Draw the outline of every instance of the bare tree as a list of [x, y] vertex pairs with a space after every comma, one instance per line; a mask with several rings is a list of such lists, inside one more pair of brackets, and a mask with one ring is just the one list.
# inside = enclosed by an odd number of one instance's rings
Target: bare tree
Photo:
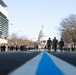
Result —
[[73, 42], [75, 46], [76, 38], [76, 15], [71, 14], [69, 17], [63, 19], [61, 23], [60, 24], [61, 37], [62, 38], [67, 42]]
[[30, 40], [27, 38], [23, 36], [19, 37], [17, 34], [13, 33], [12, 36], [11, 34], [8, 40], [8, 45], [13, 45], [11, 44], [15, 45], [19, 45], [22, 44], [27, 46], [30, 47], [34, 47], [34, 42], [31, 40]]

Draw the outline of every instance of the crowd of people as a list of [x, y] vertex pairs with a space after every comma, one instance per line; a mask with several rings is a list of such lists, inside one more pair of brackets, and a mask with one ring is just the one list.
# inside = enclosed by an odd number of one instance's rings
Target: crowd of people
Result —
[[5, 45], [1, 45], [0, 48], [1, 51], [5, 51], [6, 50], [6, 46]]
[[52, 46], [52, 50], [53, 48], [55, 52], [56, 51], [59, 45], [59, 49], [62, 51], [63, 50], [64, 42], [62, 39], [58, 42], [58, 41], [55, 36], [53, 40], [50, 39], [50, 37], [47, 41], [47, 49], [50, 50]]
[[7, 48], [9, 52], [10, 51], [15, 51], [13, 50], [17, 51], [20, 50], [20, 51], [24, 50], [28, 50], [27, 49], [26, 45], [22, 45], [22, 43], [19, 47], [19, 45], [6, 45], [4, 44], [0, 46], [0, 50], [2, 51], [6, 51]]
[[[45, 45], [45, 49], [48, 49], [49, 52], [52, 48], [54, 51], [57, 51], [58, 48], [59, 50], [60, 48], [61, 52], [65, 49], [64, 46], [64, 42], [62, 38], [59, 42], [56, 38], [55, 36], [53, 40], [52, 41], [50, 37], [47, 41], [47, 44]], [[6, 51], [7, 48], [9, 52], [10, 51], [14, 51], [13, 50], [17, 51], [20, 50], [21, 51], [34, 49], [38, 49], [38, 45], [33, 47], [27, 47], [27, 46], [22, 44], [20, 45], [8, 45], [8, 46], [3, 44], [3, 45], [0, 46], [0, 50], [2, 51]], [[75, 50], [72, 46], [71, 49], [73, 52]], [[66, 50], [70, 51], [70, 48], [66, 48]]]
[[72, 47], [69, 47], [65, 46], [65, 44], [62, 38], [59, 42], [56, 38], [55, 36], [53, 40], [50, 39], [50, 37], [47, 41], [47, 49], [50, 50], [52, 49], [50, 48], [54, 49], [55, 52], [57, 49], [60, 49], [62, 53], [63, 50], [68, 51], [75, 51], [75, 49], [72, 45]]

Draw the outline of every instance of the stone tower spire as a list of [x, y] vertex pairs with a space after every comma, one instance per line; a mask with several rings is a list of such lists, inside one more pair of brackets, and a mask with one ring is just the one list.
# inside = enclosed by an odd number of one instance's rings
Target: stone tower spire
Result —
[[44, 26], [43, 24], [42, 27], [42, 31], [44, 27]]

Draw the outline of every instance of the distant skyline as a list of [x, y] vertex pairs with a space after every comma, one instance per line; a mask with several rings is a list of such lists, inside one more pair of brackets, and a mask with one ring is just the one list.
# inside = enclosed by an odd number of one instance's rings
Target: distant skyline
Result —
[[44, 26], [44, 28], [45, 32], [49, 38], [50, 37], [52, 40], [55, 37], [60, 38], [59, 34], [59, 30], [58, 29], [63, 18], [67, 17], [71, 14], [76, 14], [76, 0], [17, 0], [19, 1], [15, 0], [3, 0], [6, 4], [8, 7], [5, 9], [8, 11], [9, 27], [9, 34], [16, 33], [20, 36], [22, 36], [22, 35], [32, 39], [34, 38], [37, 39], [40, 31], [42, 27], [43, 24]]

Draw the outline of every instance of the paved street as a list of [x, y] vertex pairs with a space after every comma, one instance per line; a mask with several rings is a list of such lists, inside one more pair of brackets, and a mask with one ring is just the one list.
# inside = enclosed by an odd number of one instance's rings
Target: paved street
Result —
[[16, 68], [20, 66], [28, 61], [34, 57], [41, 52], [33, 52], [25, 51], [27, 52], [23, 51], [21, 52], [1, 52], [0, 55], [0, 75], [6, 75], [10, 72], [14, 70]]
[[67, 62], [73, 65], [74, 66], [76, 66], [76, 52], [48, 52], [51, 54]]
[[[0, 52], [0, 75], [9, 75], [7, 74], [12, 75], [18, 75], [16, 74], [8, 74], [10, 73], [24, 64], [26, 64], [27, 61], [31, 61], [29, 60], [32, 59], [32, 58], [37, 56], [38, 54], [39, 56], [38, 56], [39, 57], [35, 59], [35, 63], [36, 62], [39, 60], [43, 60], [43, 58], [44, 56], [44, 59], [46, 59], [46, 55], [47, 53], [45, 55], [44, 51], [20, 51], [22, 52]], [[50, 51], [51, 52], [47, 52], [49, 53], [57, 57], [66, 61], [71, 64], [76, 68], [76, 52], [58, 52], [60, 51], [56, 52]], [[43, 55], [41, 53], [43, 52], [44, 55], [42, 56]], [[65, 64], [62, 64], [63, 67]], [[48, 60], [45, 61], [50, 62]], [[35, 66], [33, 63], [31, 64]], [[26, 68], [23, 69], [25, 70], [28, 68], [24, 69]], [[22, 74], [17, 74], [20, 75]], [[39, 54], [41, 54], [42, 55], [40, 55]], [[46, 73], [44, 74], [46, 75]], [[25, 73], [24, 75], [26, 75]], [[62, 73], [61, 75], [63, 75]], [[51, 57], [52, 59], [52, 56]], [[44, 65], [44, 62], [43, 63]]]

